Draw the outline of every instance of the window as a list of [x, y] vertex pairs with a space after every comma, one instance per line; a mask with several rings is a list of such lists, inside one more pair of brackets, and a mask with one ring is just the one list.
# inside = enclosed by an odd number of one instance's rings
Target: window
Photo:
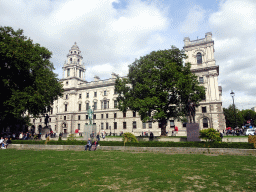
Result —
[[81, 111], [81, 104], [79, 104], [79, 111]]
[[136, 121], [133, 121], [133, 129], [136, 129]]
[[67, 104], [65, 104], [65, 111], [67, 111]]
[[97, 92], [94, 92], [94, 97], [97, 97]]
[[152, 122], [148, 122], [149, 129], [153, 128], [152, 127]]
[[202, 107], [202, 113], [206, 113], [207, 111], [206, 107]]
[[126, 112], [123, 112], [123, 116], [125, 119], [126, 115]]
[[40, 123], [42, 120], [43, 119], [40, 119]]
[[197, 58], [197, 64], [202, 64], [202, 56], [200, 52], [198, 52], [196, 56]]
[[79, 99], [83, 98], [82, 97], [82, 94], [79, 94]]
[[203, 128], [208, 128], [208, 119], [207, 118], [203, 118]]
[[81, 72], [83, 71], [79, 70], [79, 78], [81, 78]]
[[97, 102], [94, 102], [94, 110], [98, 109], [97, 108]]
[[114, 100], [114, 108], [117, 108], [117, 100]]
[[109, 107], [109, 101], [105, 100], [103, 101], [102, 102], [102, 109], [108, 109]]
[[114, 113], [114, 118], [117, 118], [117, 113]]
[[86, 93], [86, 98], [89, 98], [89, 93]]
[[78, 120], [80, 120], [80, 115], [78, 115]]
[[174, 120], [170, 120], [170, 127], [175, 127]]
[[64, 120], [66, 120], [66, 116], [64, 116]]
[[183, 122], [183, 128], [187, 127], [186, 126], [186, 122]]
[[86, 119], [88, 119], [88, 115], [86, 115]]
[[105, 92], [104, 90], [104, 96], [108, 95], [107, 94], [106, 90]]
[[72, 63], [72, 58], [70, 58], [70, 63]]
[[68, 95], [66, 95], [66, 99], [68, 99]]
[[70, 74], [70, 69], [68, 69], [67, 71], [67, 75], [69, 78]]
[[123, 129], [126, 129], [126, 122], [123, 122]]
[[109, 127], [107, 122], [106, 125], [106, 129], [110, 128]]
[[[78, 59], [78, 63], [80, 60], [81, 59]], [[79, 55], [79, 52], [78, 53]]]
[[76, 53], [76, 51], [73, 52]]
[[133, 117], [136, 117], [136, 111], [133, 111]]
[[101, 114], [101, 119], [103, 119], [103, 114]]
[[93, 118], [96, 119], [96, 114], [94, 114]]
[[199, 83], [202, 84], [204, 83], [204, 78], [203, 77], [199, 77]]
[[80, 124], [78, 124], [78, 130], [80, 130]]
[[106, 118], [108, 118], [108, 114], [106, 114]]
[[101, 123], [101, 130], [105, 129], [104, 128], [104, 123]]
[[33, 119], [33, 123], [35, 123], [35, 119]]
[[49, 118], [49, 122], [51, 122], [51, 118]]
[[117, 122], [114, 122], [114, 129], [117, 129]]
[[86, 103], [86, 110], [90, 109], [89, 108], [89, 103]]
[[66, 85], [68, 85], [68, 81], [66, 81]]
[[71, 53], [72, 55], [72, 50]]
[[144, 125], [142, 127], [144, 128], [142, 129], [146, 129], [146, 123], [141, 124]]

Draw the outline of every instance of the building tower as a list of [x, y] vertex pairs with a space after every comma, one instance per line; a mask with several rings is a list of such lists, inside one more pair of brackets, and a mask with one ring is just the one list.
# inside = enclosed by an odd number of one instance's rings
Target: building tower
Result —
[[191, 70], [194, 74], [198, 76], [199, 83], [205, 87], [206, 92], [206, 96], [205, 100], [200, 102], [200, 106], [197, 108], [196, 115], [196, 122], [199, 123], [200, 129], [205, 128], [214, 128], [217, 130], [222, 130], [226, 128], [225, 117], [223, 113], [222, 102], [222, 90], [221, 86], [218, 86], [219, 67], [216, 63], [214, 56], [214, 42], [212, 39], [212, 34], [213, 33], [209, 32], [205, 34], [205, 38], [192, 41], [191, 42], [189, 37], [184, 37], [184, 50], [188, 57], [186, 61], [191, 63]]
[[65, 63], [63, 67], [62, 66], [63, 72], [63, 79], [62, 79], [64, 86], [65, 90], [67, 88], [76, 88], [78, 84], [84, 82], [84, 78], [85, 68], [83, 65], [82, 61], [83, 57], [82, 58], [81, 52], [75, 42], [74, 44], [69, 51], [69, 52], [67, 55], [67, 63], [65, 60]]

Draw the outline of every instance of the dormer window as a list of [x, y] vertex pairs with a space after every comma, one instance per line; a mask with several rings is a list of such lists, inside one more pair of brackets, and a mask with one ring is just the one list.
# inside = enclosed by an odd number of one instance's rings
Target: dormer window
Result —
[[199, 51], [196, 56], [197, 58], [197, 64], [202, 64], [202, 55]]

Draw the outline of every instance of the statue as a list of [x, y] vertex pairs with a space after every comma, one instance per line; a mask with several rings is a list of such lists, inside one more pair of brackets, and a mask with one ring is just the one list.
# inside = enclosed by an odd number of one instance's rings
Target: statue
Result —
[[49, 117], [47, 113], [45, 116], [45, 124], [47, 128], [48, 126], [48, 121]]
[[93, 113], [94, 112], [89, 105], [89, 108], [87, 112], [88, 114], [89, 120], [89, 124], [92, 125]]
[[189, 118], [188, 117], [189, 123], [195, 123], [195, 117], [196, 111], [195, 113], [195, 108], [197, 105], [189, 99], [186, 107], [188, 116]]

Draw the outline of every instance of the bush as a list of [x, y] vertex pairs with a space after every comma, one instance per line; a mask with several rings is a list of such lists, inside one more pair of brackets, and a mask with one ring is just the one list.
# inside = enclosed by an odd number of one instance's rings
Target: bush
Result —
[[208, 129], [206, 129], [200, 130], [200, 138], [205, 139], [207, 143], [209, 140], [210, 142], [214, 142], [221, 141], [220, 133], [215, 130], [216, 129], [210, 128]]
[[[133, 142], [138, 143], [138, 141], [136, 137], [134, 137], [136, 136], [131, 133], [127, 133], [129, 132], [125, 133], [122, 135], [124, 143], [125, 142]], [[124, 140], [127, 138], [127, 141]]]
[[253, 135], [249, 135], [248, 139], [248, 143], [253, 143], [254, 144], [254, 148], [256, 148], [256, 135], [252, 136]]

